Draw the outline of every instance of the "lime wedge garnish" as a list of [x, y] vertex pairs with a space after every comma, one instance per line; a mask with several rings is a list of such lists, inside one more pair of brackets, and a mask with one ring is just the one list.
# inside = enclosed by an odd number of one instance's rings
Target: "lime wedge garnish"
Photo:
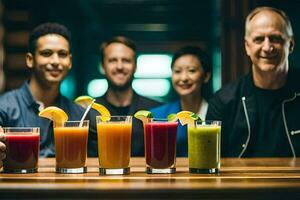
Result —
[[174, 122], [178, 120], [177, 114], [172, 113], [167, 116], [167, 120], [170, 122]]
[[134, 117], [144, 122], [145, 123], [149, 122], [152, 117], [153, 119], [153, 116], [151, 112], [146, 110], [139, 110], [141, 111], [137, 111], [134, 115]]
[[201, 119], [197, 114], [193, 113], [192, 112], [191, 117], [194, 121], [203, 121]]

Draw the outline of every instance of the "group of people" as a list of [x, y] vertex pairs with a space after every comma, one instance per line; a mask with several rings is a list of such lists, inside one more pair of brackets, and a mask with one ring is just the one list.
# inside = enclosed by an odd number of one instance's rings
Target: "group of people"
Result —
[[[291, 23], [287, 15], [281, 10], [269, 7], [260, 7], [253, 10], [246, 18], [244, 43], [246, 52], [250, 59], [252, 64], [249, 74], [221, 88], [210, 100], [203, 97], [203, 88], [210, 82], [212, 67], [208, 55], [198, 47], [192, 46], [184, 47], [174, 54], [171, 66], [173, 87], [178, 95], [178, 100], [162, 105], [160, 103], [141, 96], [134, 92], [131, 85], [136, 67], [136, 46], [131, 40], [125, 37], [115, 37], [101, 45], [101, 61], [109, 86], [105, 95], [95, 100], [107, 107], [113, 115], [132, 115], [138, 110], [144, 109], [150, 110], [156, 118], [164, 118], [169, 114], [185, 110], [191, 111], [199, 115], [202, 120], [222, 120], [221, 147], [221, 154], [225, 157], [295, 157], [300, 155], [300, 125], [297, 121], [297, 115], [300, 111], [300, 84], [296, 84], [300, 76], [298, 70], [289, 66], [288, 58], [294, 47], [294, 38]], [[3, 94], [0, 98], [0, 125], [8, 127], [19, 126], [36, 126], [41, 128], [41, 137], [40, 156], [55, 156], [52, 123], [48, 120], [38, 117], [39, 111], [48, 106], [54, 105], [64, 109], [72, 121], [80, 119], [84, 111], [81, 107], [62, 96], [59, 91], [60, 84], [72, 66], [71, 53], [70, 33], [63, 25], [52, 23], [46, 23], [35, 28], [30, 35], [28, 52], [26, 56], [26, 63], [31, 72], [30, 79], [24, 83], [21, 88]], [[134, 118], [132, 136], [132, 156], [143, 156], [144, 152], [143, 129], [141, 122]], [[97, 113], [91, 111], [89, 117], [91, 123], [88, 147], [89, 156], [97, 156], [97, 138], [95, 120]], [[186, 126], [179, 125], [177, 140], [177, 156], [187, 156], [187, 141]], [[0, 161], [5, 157], [5, 136], [0, 132]]]

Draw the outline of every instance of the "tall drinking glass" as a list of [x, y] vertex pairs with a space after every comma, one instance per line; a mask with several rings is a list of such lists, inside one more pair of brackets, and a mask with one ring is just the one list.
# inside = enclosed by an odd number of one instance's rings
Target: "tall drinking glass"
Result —
[[86, 162], [87, 158], [87, 149], [88, 135], [89, 121], [87, 120], [82, 122], [82, 125], [80, 121], [68, 121], [62, 124], [64, 126], [54, 127], [55, 148], [56, 152], [56, 173], [83, 173], [87, 172]]
[[2, 128], [4, 133], [6, 137], [6, 157], [3, 161], [3, 171], [6, 173], [34, 173], [38, 171], [39, 143], [40, 145], [40, 129], [37, 127], [9, 127], [5, 128]]
[[221, 121], [204, 121], [200, 122], [196, 122], [194, 125], [188, 125], [188, 147], [189, 169], [190, 173], [218, 173], [220, 168], [220, 159], [221, 137]]
[[96, 116], [97, 124], [98, 146], [99, 166], [99, 170], [100, 174], [104, 175], [109, 174], [129, 174], [130, 172], [129, 161], [130, 163], [131, 145], [132, 119], [132, 116], [111, 116], [109, 121], [102, 120], [102, 116]]
[[146, 168], [146, 172], [150, 174], [157, 173], [176, 173], [175, 163], [176, 165], [176, 142], [178, 122], [168, 122], [167, 119], [157, 119], [153, 118], [150, 122], [144, 124], [144, 132], [145, 148]]

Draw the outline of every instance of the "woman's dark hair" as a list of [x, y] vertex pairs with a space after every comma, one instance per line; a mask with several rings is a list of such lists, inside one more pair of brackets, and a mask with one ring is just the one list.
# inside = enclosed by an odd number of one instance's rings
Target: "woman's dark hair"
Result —
[[180, 57], [186, 55], [193, 55], [196, 57], [197, 57], [201, 64], [205, 73], [210, 72], [211, 72], [212, 68], [211, 65], [211, 61], [209, 57], [200, 47], [194, 46], [186, 46], [180, 49], [174, 54], [172, 59], [171, 66], [173, 69], [173, 66], [176, 60]]

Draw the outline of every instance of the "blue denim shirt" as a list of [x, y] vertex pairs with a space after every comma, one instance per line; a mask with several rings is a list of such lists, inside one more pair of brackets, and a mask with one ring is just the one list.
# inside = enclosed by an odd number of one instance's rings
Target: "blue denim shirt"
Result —
[[[53, 132], [52, 121], [38, 116], [39, 110], [40, 105], [34, 99], [29, 88], [28, 81], [26, 81], [20, 88], [7, 92], [0, 96], [0, 125], [4, 127], [40, 127], [40, 157], [50, 157], [55, 155], [54, 140]], [[75, 104], [62, 95], [59, 95], [56, 100], [55, 106], [59, 107], [65, 111], [69, 115], [69, 121], [80, 120], [84, 112], [83, 108]]]

